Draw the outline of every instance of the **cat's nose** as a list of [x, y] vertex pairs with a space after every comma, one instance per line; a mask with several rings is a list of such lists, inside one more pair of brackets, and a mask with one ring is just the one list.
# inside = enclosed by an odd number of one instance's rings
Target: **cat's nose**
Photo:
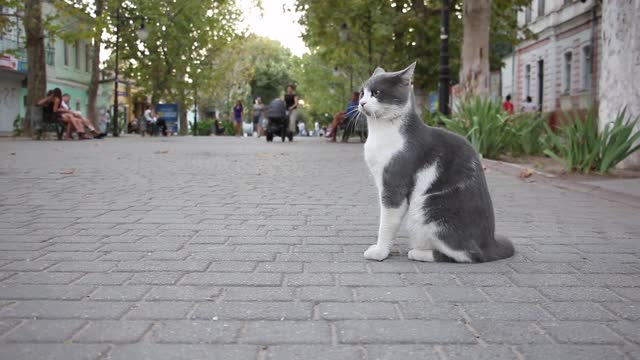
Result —
[[360, 101], [360, 105], [364, 108], [364, 107], [366, 104], [366, 102], [364, 101]]

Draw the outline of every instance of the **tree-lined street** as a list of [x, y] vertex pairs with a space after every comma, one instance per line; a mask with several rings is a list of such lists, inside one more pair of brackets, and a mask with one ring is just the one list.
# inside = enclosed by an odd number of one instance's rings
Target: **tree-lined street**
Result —
[[333, 145], [311, 140], [269, 144], [249, 138], [195, 138], [145, 139], [127, 137], [107, 142], [1, 141], [0, 151], [0, 359], [436, 359], [640, 359], [639, 321], [640, 317], [640, 228], [637, 223], [638, 195], [621, 195], [536, 176], [522, 180], [496, 163], [488, 162], [487, 176], [496, 211], [497, 230], [516, 243], [517, 256], [500, 262], [471, 265], [408, 262], [406, 240], [402, 235], [392, 257], [383, 262], [364, 261], [362, 253], [375, 239], [378, 221], [376, 193], [358, 144]]

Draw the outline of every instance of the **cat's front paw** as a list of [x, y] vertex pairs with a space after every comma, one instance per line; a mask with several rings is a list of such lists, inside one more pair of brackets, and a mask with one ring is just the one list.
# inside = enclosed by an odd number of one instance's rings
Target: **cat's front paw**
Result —
[[389, 255], [390, 250], [386, 248], [380, 247], [377, 245], [371, 245], [364, 253], [364, 257], [367, 259], [381, 261], [387, 258]]

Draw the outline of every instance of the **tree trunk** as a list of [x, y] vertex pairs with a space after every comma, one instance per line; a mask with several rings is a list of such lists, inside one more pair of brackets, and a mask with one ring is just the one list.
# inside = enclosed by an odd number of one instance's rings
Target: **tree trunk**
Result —
[[45, 96], [46, 88], [46, 67], [45, 58], [44, 35], [42, 19], [42, 7], [41, 0], [26, 0], [25, 5], [24, 27], [26, 34], [28, 73], [27, 81], [26, 118], [24, 125], [25, 133], [29, 136], [31, 135], [30, 106], [36, 104], [39, 100]]
[[[96, 32], [93, 39], [91, 80], [88, 93], [88, 102], [87, 117], [96, 127], [98, 122], [97, 99], [99, 86], [100, 58], [100, 52], [102, 28], [95, 29]], [[96, 21], [98, 22], [102, 15], [104, 6], [104, 0], [95, 0], [95, 7]]]
[[[640, 116], [640, 83], [639, 79], [640, 69], [640, 42], [637, 29], [640, 29], [640, 0], [627, 0], [623, 1], [605, 0], [602, 4], [601, 30], [602, 42], [595, 41], [592, 51], [594, 63], [600, 63], [600, 74], [598, 87], [599, 91], [598, 97], [599, 125], [601, 130], [609, 123], [615, 120], [616, 114], [626, 107], [626, 114], [632, 118]], [[625, 168], [640, 168], [640, 151], [637, 151], [621, 163], [618, 167]], [[640, 131], [640, 124], [636, 124], [636, 131]], [[601, 43], [603, 48], [598, 48]], [[602, 59], [597, 58], [602, 55]]]
[[490, 74], [489, 59], [489, 43], [491, 12], [491, 0], [463, 0], [463, 40], [461, 52], [461, 57], [460, 84], [463, 98], [468, 98], [474, 96], [486, 97], [489, 93], [489, 78]]
[[184, 102], [180, 102], [179, 105], [179, 111], [180, 117], [179, 122], [180, 120], [180, 126], [179, 135], [184, 136], [184, 135], [188, 135], [188, 131], [187, 110], [185, 106], [184, 107]]

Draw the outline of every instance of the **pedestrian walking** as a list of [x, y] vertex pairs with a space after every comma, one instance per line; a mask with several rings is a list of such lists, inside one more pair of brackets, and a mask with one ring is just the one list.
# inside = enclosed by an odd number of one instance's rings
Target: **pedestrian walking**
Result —
[[527, 95], [526, 100], [522, 107], [522, 111], [525, 112], [534, 112], [538, 110], [538, 106], [532, 102], [532, 100], [531, 96], [528, 96]]
[[261, 125], [264, 111], [264, 103], [263, 105], [260, 95], [255, 100], [253, 107], [253, 125], [254, 137], [259, 137], [263, 134], [263, 130]]
[[297, 109], [299, 98], [295, 92], [295, 85], [288, 85], [286, 91], [284, 98], [285, 103], [287, 108], [289, 121], [288, 131], [292, 133], [296, 132], [297, 113]]
[[241, 136], [242, 134], [242, 125], [243, 119], [242, 121], [243, 106], [241, 100], [237, 100], [235, 105], [233, 109], [234, 113], [234, 124], [235, 132], [236, 136]]
[[502, 109], [510, 115], [513, 115], [514, 111], [514, 106], [512, 102], [511, 101], [511, 96], [510, 94], [506, 96], [505, 100], [502, 105]]

